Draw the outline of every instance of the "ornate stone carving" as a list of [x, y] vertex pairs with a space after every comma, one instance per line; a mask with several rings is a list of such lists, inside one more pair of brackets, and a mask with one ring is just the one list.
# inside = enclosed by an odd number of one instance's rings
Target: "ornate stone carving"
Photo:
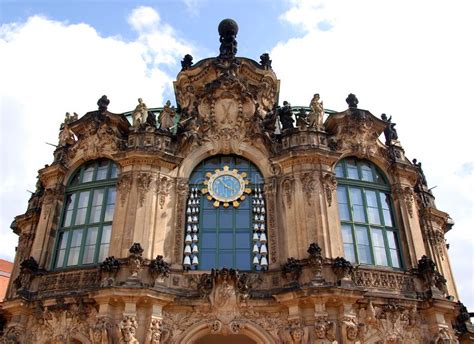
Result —
[[324, 112], [323, 103], [324, 102], [320, 101], [320, 97], [318, 93], [315, 93], [310, 103], [310, 108], [311, 110], [308, 116], [308, 126], [311, 128], [320, 129], [318, 130], [323, 130], [323, 120]]
[[294, 184], [295, 180], [293, 176], [288, 176], [283, 179], [282, 184], [282, 188], [285, 199], [286, 197], [286, 202], [288, 206], [288, 208], [291, 208], [292, 204], [292, 197], [294, 189]]
[[117, 182], [117, 188], [120, 194], [120, 199], [122, 207], [123, 206], [131, 189], [132, 184], [133, 180], [131, 172], [124, 172], [126, 173], [121, 173]]
[[126, 283], [133, 284], [139, 283], [139, 274], [142, 268], [143, 260], [142, 255], [143, 249], [139, 243], [134, 243], [129, 250], [130, 253], [128, 259], [128, 263], [130, 275], [127, 279]]
[[133, 316], [124, 316], [122, 321], [120, 322], [119, 326], [120, 332], [120, 336], [119, 343], [122, 344], [140, 344], [138, 340], [136, 338], [136, 330], [138, 326], [138, 324], [135, 317]]
[[26, 330], [18, 326], [13, 326], [8, 328], [7, 328], [4, 333], [0, 337], [0, 343], [3, 344], [19, 344], [23, 343], [24, 334]]
[[27, 291], [30, 287], [30, 285], [34, 275], [38, 272], [39, 268], [38, 264], [33, 257], [29, 257], [29, 258], [24, 260], [20, 265], [20, 271], [19, 276], [15, 279], [14, 284], [18, 292], [23, 292]]
[[447, 291], [446, 280], [436, 269], [436, 265], [432, 259], [424, 255], [418, 262], [418, 272], [424, 283], [424, 287], [430, 291], [434, 288], [441, 292], [445, 295], [447, 295]]
[[326, 197], [328, 203], [328, 207], [332, 205], [333, 196], [333, 192], [336, 190], [337, 186], [337, 181], [335, 176], [331, 173], [325, 173], [321, 175], [321, 183], [323, 187]]
[[301, 275], [302, 271], [302, 262], [299, 260], [292, 257], [288, 258], [286, 263], [282, 266], [282, 274], [285, 278], [285, 279], [298, 283], [298, 281]]
[[449, 329], [445, 327], [442, 327], [434, 337], [431, 343], [436, 344], [458, 344], [459, 342]]
[[440, 258], [444, 260], [444, 253], [446, 245], [445, 235], [444, 234], [441, 230], [431, 228], [427, 230], [427, 236], [432, 246], [437, 252], [438, 253]]
[[192, 55], [188, 54], [186, 54], [181, 62], [182, 70], [186, 70], [190, 68], [191, 67], [193, 63], [193, 59]]
[[314, 176], [314, 173], [309, 172], [305, 173], [301, 176], [301, 182], [302, 186], [308, 205], [311, 206], [312, 204], [312, 196], [316, 190], [316, 180]]
[[337, 343], [336, 338], [336, 324], [332, 321], [327, 320], [327, 316], [317, 316], [314, 327], [315, 343]]
[[268, 53], [265, 53], [260, 56], [260, 62], [261, 66], [265, 69], [271, 69], [271, 65], [272, 61]]
[[171, 106], [171, 104], [170, 100], [168, 100], [159, 116], [160, 130], [167, 132], [173, 131], [172, 130], [173, 125], [174, 127], [174, 118], [176, 114], [176, 110], [174, 106]]
[[159, 195], [159, 201], [160, 209], [163, 209], [166, 199], [167, 195], [168, 196], [173, 183], [172, 179], [165, 176], [161, 176], [163, 177], [157, 178], [156, 183], [157, 184], [156, 189]]
[[149, 267], [149, 271], [155, 281], [155, 283], [160, 283], [164, 281], [164, 279], [169, 277], [170, 273], [170, 264], [166, 262], [163, 260], [163, 256], [159, 255], [155, 259], [150, 262]]
[[153, 318], [150, 320], [150, 324], [147, 333], [145, 344], [159, 344], [163, 342], [161, 340], [163, 327], [162, 324], [162, 320], [157, 318]]
[[139, 205], [141, 208], [144, 204], [146, 194], [149, 190], [153, 177], [151, 173], [149, 172], [139, 172], [136, 179], [138, 194]]
[[287, 326], [281, 329], [279, 334], [283, 344], [305, 344], [309, 343], [310, 336], [310, 332], [308, 327], [303, 326], [299, 320], [291, 320]]
[[110, 320], [104, 317], [98, 317], [96, 323], [90, 327], [90, 332], [89, 336], [92, 344], [112, 344], [112, 326]]
[[355, 285], [363, 287], [372, 288], [388, 289], [400, 291], [411, 292], [415, 292], [415, 287], [413, 279], [413, 276], [403, 273], [381, 271], [365, 270], [359, 267], [354, 270], [352, 277]]
[[407, 186], [398, 186], [393, 189], [393, 193], [395, 197], [399, 198], [404, 201], [410, 217], [412, 218], [413, 217], [413, 213], [414, 197], [413, 192], [411, 188]]
[[361, 342], [376, 343], [386, 343], [403, 344], [408, 343], [413, 344], [421, 342], [420, 320], [415, 307], [409, 308], [403, 307], [393, 302], [382, 306], [373, 306], [371, 300], [365, 309], [361, 309], [359, 313], [359, 337], [362, 338]]
[[114, 284], [116, 276], [120, 268], [120, 262], [113, 256], [109, 256], [111, 257], [108, 257], [102, 262], [100, 266], [101, 276], [101, 286], [105, 287], [107, 286], [111, 286]]
[[312, 285], [319, 285], [324, 284], [324, 278], [322, 273], [323, 271], [323, 257], [321, 251], [321, 249], [317, 243], [311, 243], [307, 251], [309, 255], [308, 263], [309, 263], [315, 272], [315, 274], [311, 281]]
[[339, 284], [343, 281], [350, 281], [350, 276], [353, 270], [353, 267], [351, 263], [344, 258], [342, 257], [338, 257], [333, 260], [332, 268], [334, 272]]

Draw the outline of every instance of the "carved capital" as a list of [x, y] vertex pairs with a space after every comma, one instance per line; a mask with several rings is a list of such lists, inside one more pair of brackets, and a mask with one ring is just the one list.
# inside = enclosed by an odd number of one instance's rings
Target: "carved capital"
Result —
[[328, 204], [328, 206], [331, 206], [332, 204], [333, 197], [333, 193], [336, 189], [337, 185], [337, 181], [335, 175], [331, 173], [326, 172], [328, 173], [323, 173], [321, 176], [321, 184], [324, 190]]

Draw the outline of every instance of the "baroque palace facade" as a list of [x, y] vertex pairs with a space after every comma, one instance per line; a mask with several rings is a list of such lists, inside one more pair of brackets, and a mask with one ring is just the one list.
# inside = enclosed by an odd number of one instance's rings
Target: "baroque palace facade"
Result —
[[324, 110], [317, 93], [308, 107], [278, 106], [279, 83], [267, 54], [262, 54], [260, 62], [236, 56], [237, 23], [226, 19], [219, 24], [220, 56], [193, 63], [191, 55], [185, 56], [174, 86], [178, 108], [168, 103], [161, 109], [148, 109], [141, 98], [134, 112], [119, 115], [108, 111], [109, 100], [104, 95], [98, 102], [99, 108], [80, 117], [67, 115], [61, 129], [53, 163], [40, 170], [36, 192], [31, 196], [26, 213], [16, 217], [11, 227], [20, 239], [6, 300], [1, 306], [1, 343], [243, 343], [446, 343], [471, 342], [472, 328], [466, 308], [459, 302], [444, 238], [453, 223], [446, 213], [437, 209], [419, 162], [407, 160], [390, 117], [378, 118], [358, 107], [358, 99], [352, 94], [347, 97], [348, 109], [341, 112]]

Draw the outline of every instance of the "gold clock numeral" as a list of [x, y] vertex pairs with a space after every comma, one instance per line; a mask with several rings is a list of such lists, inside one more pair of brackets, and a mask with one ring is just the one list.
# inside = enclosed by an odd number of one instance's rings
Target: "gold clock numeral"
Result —
[[239, 207], [240, 203], [237, 201], [233, 201], [233, 205], [235, 208]]
[[249, 194], [253, 191], [249, 188], [245, 188], [244, 192], [248, 194]]
[[229, 207], [229, 203], [228, 202], [224, 202], [223, 205], [226, 209], [227, 208]]
[[208, 189], [206, 188], [204, 188], [200, 191], [204, 194], [208, 193]]
[[[218, 208], [220, 204], [220, 202], [219, 201], [215, 201], [213, 204], [214, 207]], [[211, 200], [212, 200], [212, 197], [208, 196], [208, 199]]]
[[206, 175], [206, 177], [210, 178], [212, 175], [212, 173], [211, 172], [207, 172]]
[[213, 198], [211, 197], [213, 196], [208, 195], [207, 198], [210, 202]]

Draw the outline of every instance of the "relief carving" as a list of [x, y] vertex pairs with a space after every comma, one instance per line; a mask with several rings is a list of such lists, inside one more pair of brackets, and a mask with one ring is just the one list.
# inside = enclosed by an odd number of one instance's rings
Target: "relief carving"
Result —
[[174, 259], [179, 261], [182, 255], [184, 234], [185, 216], [184, 216], [186, 208], [186, 203], [189, 190], [188, 180], [183, 178], [177, 178], [176, 181], [176, 187], [177, 199], [176, 203], [175, 234]]
[[333, 194], [337, 187], [337, 181], [335, 176], [331, 173], [325, 173], [321, 175], [321, 183], [323, 187], [329, 207], [332, 205], [333, 195]]
[[131, 189], [133, 179], [132, 174], [131, 172], [124, 172], [126, 173], [121, 173], [119, 178], [117, 182], [117, 188], [120, 194], [120, 199], [122, 207], [123, 206]]
[[121, 321], [119, 325], [120, 333], [119, 343], [122, 344], [140, 344], [138, 340], [136, 338], [136, 330], [138, 326], [138, 324], [135, 317], [133, 316], [124, 316], [122, 321]]
[[139, 172], [137, 176], [136, 181], [138, 193], [139, 207], [143, 207], [146, 195], [150, 188], [153, 178], [152, 174], [148, 172]]
[[146, 344], [159, 344], [163, 342], [161, 340], [162, 336], [162, 331], [163, 327], [161, 319], [153, 318], [152, 318], [148, 329], [146, 338], [145, 343]]
[[295, 179], [291, 176], [288, 176], [283, 179], [282, 184], [282, 189], [288, 206], [291, 210], [293, 196]]
[[172, 179], [164, 176], [160, 178], [157, 178], [156, 183], [156, 189], [158, 193], [159, 197], [159, 201], [160, 209], [163, 209], [166, 199], [166, 198], [169, 194], [170, 190], [173, 185], [173, 183]]
[[98, 317], [96, 322], [90, 329], [90, 339], [92, 344], [112, 344], [112, 326], [110, 320], [104, 317]]
[[301, 182], [303, 190], [304, 193], [309, 206], [313, 205], [312, 204], [312, 196], [316, 190], [316, 180], [313, 173], [307, 172], [309, 173], [304, 173], [301, 177]]

